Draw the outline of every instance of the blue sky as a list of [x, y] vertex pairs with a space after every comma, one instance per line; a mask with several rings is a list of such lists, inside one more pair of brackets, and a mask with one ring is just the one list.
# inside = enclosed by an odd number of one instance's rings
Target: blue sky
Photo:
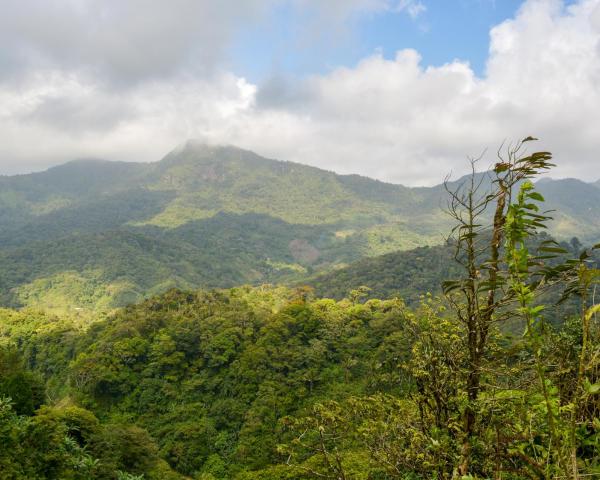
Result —
[[270, 75], [283, 73], [295, 75], [321, 74], [341, 65], [351, 66], [376, 51], [380, 51], [385, 58], [393, 58], [397, 50], [411, 48], [421, 53], [423, 65], [441, 65], [457, 59], [468, 62], [479, 77], [484, 74], [489, 45], [489, 32], [492, 27], [514, 16], [522, 3], [520, 0], [430, 0], [423, 3], [427, 8], [414, 19], [405, 12], [359, 12], [346, 21], [345, 28], [332, 31], [321, 29], [311, 29], [310, 24], [317, 22], [311, 15], [288, 4], [284, 4], [270, 12], [268, 20], [238, 33], [232, 48], [232, 68], [252, 81], [259, 82]]

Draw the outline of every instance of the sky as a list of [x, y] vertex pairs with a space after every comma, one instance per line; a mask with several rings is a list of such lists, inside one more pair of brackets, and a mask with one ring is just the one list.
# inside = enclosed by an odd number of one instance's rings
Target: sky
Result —
[[540, 138], [536, 148], [553, 151], [557, 165], [552, 175], [594, 181], [600, 178], [600, 0], [169, 0], [0, 0], [0, 174], [28, 173], [81, 157], [131, 161], [156, 161], [188, 139], [240, 146], [271, 158], [299, 162], [342, 173], [356, 173], [404, 185], [430, 185], [438, 183], [450, 172], [457, 176], [469, 170], [467, 158], [486, 153], [483, 167], [495, 162], [498, 148], [530, 135]]

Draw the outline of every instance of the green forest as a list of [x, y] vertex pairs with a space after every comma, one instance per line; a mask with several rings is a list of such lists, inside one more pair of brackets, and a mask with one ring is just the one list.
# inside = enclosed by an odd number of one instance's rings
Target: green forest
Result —
[[[307, 225], [291, 205], [274, 204], [270, 211], [241, 212], [242, 203], [221, 192], [219, 200], [232, 208], [207, 219], [184, 219], [189, 193], [172, 172], [184, 167], [172, 158], [155, 168], [170, 169], [168, 176], [151, 174], [187, 193], [160, 213], [161, 196], [144, 190], [157, 201], [138, 200], [149, 211], [125, 228], [110, 216], [98, 231], [88, 215], [54, 212], [68, 224], [69, 237], [61, 236], [61, 224], [45, 219], [13, 220], [12, 234], [0, 238], [0, 297], [6, 308], [0, 309], [0, 479], [205, 480], [241, 480], [526, 479], [593, 478], [600, 473], [600, 256], [591, 225], [579, 239], [562, 237], [554, 222], [566, 215], [582, 221], [572, 197], [550, 199], [561, 190], [533, 182], [553, 166], [550, 152], [526, 153], [531, 137], [511, 148], [486, 176], [476, 173], [435, 190], [446, 197], [446, 241], [434, 246], [431, 225], [411, 227], [408, 237], [418, 239], [418, 248], [402, 250], [389, 226], [403, 215], [399, 190], [384, 186], [374, 194], [360, 178], [324, 177], [337, 185], [340, 199], [351, 189], [357, 195], [351, 220], [315, 205], [313, 210], [333, 218], [331, 225], [316, 217]], [[386, 241], [368, 237], [374, 224], [360, 218], [371, 204], [389, 216], [376, 225]], [[225, 173], [202, 165], [202, 181], [226, 178]], [[121, 164], [119, 176], [141, 177], [143, 170]], [[20, 245], [19, 236], [39, 232], [30, 244]], [[258, 168], [281, 168], [252, 157]], [[566, 207], [562, 213], [550, 212], [558, 200]], [[25, 197], [16, 194], [9, 199], [15, 205]], [[48, 204], [48, 191], [36, 194]], [[349, 224], [356, 231], [342, 239]], [[244, 235], [244, 248], [234, 240]]]
[[[452, 257], [438, 250], [454, 225], [440, 207], [447, 201], [444, 186], [412, 187], [391, 184], [355, 175], [340, 175], [308, 166], [264, 158], [249, 151], [231, 147], [211, 147], [191, 142], [157, 162], [144, 164], [93, 160], [76, 161], [31, 174], [0, 177], [0, 304], [14, 308], [31, 307], [62, 315], [76, 315], [89, 319], [104, 315], [116, 309], [177, 287], [186, 290], [236, 287], [243, 284], [315, 285], [318, 294], [342, 298], [349, 289], [368, 284], [377, 296], [400, 295], [410, 303], [425, 291], [439, 289], [439, 278], [451, 277]], [[548, 222], [548, 234], [568, 243], [574, 237], [587, 246], [600, 240], [600, 185], [573, 179], [545, 180], [536, 183], [538, 191], [547, 198], [546, 208], [554, 211], [552, 220]], [[342, 285], [341, 277], [350, 278], [344, 269], [385, 269], [387, 273], [397, 265], [396, 273]], [[412, 287], [400, 278], [405, 268], [424, 271], [432, 280]], [[429, 246], [436, 249], [422, 256], [416, 248]], [[478, 174], [488, 188], [491, 180], [487, 174]], [[448, 183], [455, 189], [464, 182], [464, 178]], [[420, 264], [409, 260], [420, 256], [425, 260]], [[440, 254], [444, 268], [433, 259]]]

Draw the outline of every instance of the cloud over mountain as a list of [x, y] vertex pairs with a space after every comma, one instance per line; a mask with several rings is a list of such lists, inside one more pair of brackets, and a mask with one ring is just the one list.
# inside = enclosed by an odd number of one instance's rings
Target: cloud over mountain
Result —
[[[346, 173], [353, 172], [408, 184], [434, 184], [448, 171], [463, 172], [465, 155], [478, 155], [486, 146], [495, 149], [502, 140], [533, 134], [543, 139], [543, 147], [554, 151], [559, 166], [555, 174], [595, 180], [600, 148], [597, 126], [600, 122], [600, 0], [581, 0], [567, 6], [560, 0], [527, 0], [514, 17], [492, 28], [486, 74], [478, 77], [466, 61], [458, 60], [439, 66], [424, 65], [417, 50], [403, 49], [390, 59], [376, 52], [352, 66], [334, 67], [324, 74], [301, 76], [280, 72], [256, 85], [227, 67], [227, 45], [241, 22], [261, 22], [266, 11], [281, 2], [244, 1], [229, 5], [225, 2], [179, 2], [176, 9], [160, 2], [83, 2], [77, 9], [55, 0], [27, 10], [16, 2], [8, 2], [8, 13], [1, 19], [3, 68], [0, 74], [0, 172], [26, 171], [81, 155], [130, 160], [157, 160], [174, 145], [190, 137], [239, 145], [273, 157], [301, 162]], [[324, 20], [313, 25], [342, 24], [358, 12], [373, 12], [399, 9], [408, 15], [418, 2], [391, 2], [379, 0], [344, 1], [345, 10], [319, 8], [316, 2], [297, 0], [293, 8], [309, 10]]]

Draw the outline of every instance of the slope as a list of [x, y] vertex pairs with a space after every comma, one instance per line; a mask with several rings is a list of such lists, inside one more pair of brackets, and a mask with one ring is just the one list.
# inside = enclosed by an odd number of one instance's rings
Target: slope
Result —
[[[244, 283], [292, 282], [320, 273], [327, 272], [359, 260], [401, 250], [442, 243], [450, 223], [442, 210], [444, 187], [414, 188], [394, 185], [354, 175], [342, 175], [299, 164], [267, 159], [243, 149], [187, 142], [157, 163], [130, 163], [89, 160], [76, 161], [38, 173], [0, 178], [0, 297], [4, 303], [16, 306], [35, 305], [77, 311], [101, 311], [140, 299], [170, 287], [227, 287]], [[541, 182], [539, 188], [549, 198], [548, 205], [558, 211], [553, 233], [569, 238], [575, 230], [583, 242], [600, 239], [600, 191], [587, 183], [571, 180]], [[129, 265], [127, 274], [114, 266]]]

